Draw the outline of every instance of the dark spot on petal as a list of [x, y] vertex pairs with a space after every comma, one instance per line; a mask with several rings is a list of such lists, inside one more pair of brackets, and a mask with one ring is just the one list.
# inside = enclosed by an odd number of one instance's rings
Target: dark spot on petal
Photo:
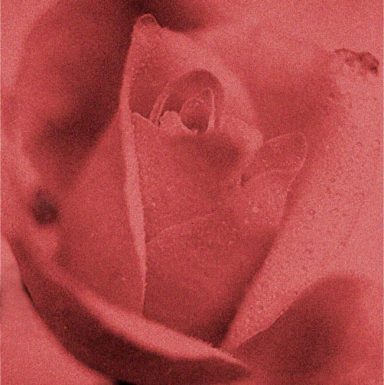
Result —
[[342, 56], [346, 64], [351, 67], [360, 66], [361, 70], [367, 71], [377, 76], [379, 69], [379, 61], [371, 53], [367, 52], [363, 52], [359, 53], [343, 48], [344, 49], [339, 49], [335, 51], [336, 54]]
[[48, 193], [40, 190], [36, 194], [34, 200], [32, 204], [32, 213], [35, 219], [38, 223], [42, 225], [51, 224], [57, 222], [59, 213], [56, 205], [51, 198]]

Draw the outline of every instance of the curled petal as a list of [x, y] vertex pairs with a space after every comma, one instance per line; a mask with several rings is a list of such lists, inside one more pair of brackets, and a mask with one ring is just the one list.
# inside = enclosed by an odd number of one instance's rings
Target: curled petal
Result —
[[22, 285], [17, 264], [6, 241], [2, 239], [2, 354], [2, 371], [1, 375], [3, 383], [9, 384], [40, 385], [51, 385], [53, 377], [56, 383], [70, 385], [105, 385], [112, 384], [110, 380], [84, 366], [71, 356], [60, 344], [49, 330], [36, 312]]
[[163, 326], [149, 321], [131, 312], [127, 312], [106, 302], [90, 291], [87, 287], [77, 283], [67, 274], [51, 262], [46, 251], [45, 242], [49, 233], [44, 234], [31, 223], [26, 228], [28, 242], [19, 238], [13, 239], [11, 246], [19, 261], [24, 281], [28, 288], [35, 307], [66, 348], [77, 358], [89, 366], [98, 370], [113, 378], [150, 385], [161, 383], [188, 384], [197, 383], [212, 383], [220, 381], [230, 381], [247, 374], [246, 367], [229, 355], [200, 342], [173, 331]]
[[[306, 134], [309, 144], [307, 162], [293, 189], [283, 228], [275, 242], [263, 269], [252, 284], [227, 337], [226, 346], [235, 346], [269, 325], [296, 297], [309, 284], [330, 273], [354, 271], [372, 277], [383, 278], [379, 272], [381, 249], [376, 246], [371, 247], [373, 234], [377, 234], [376, 230], [368, 231], [373, 225], [373, 215], [381, 215], [381, 205], [377, 199], [372, 205], [370, 200], [382, 191], [379, 182], [381, 151], [381, 101], [378, 79], [375, 74], [365, 70], [359, 71], [345, 63], [343, 53], [338, 53], [330, 57], [328, 79], [332, 86], [321, 96], [328, 101], [322, 111], [324, 115], [321, 121], [313, 120], [314, 128]], [[353, 238], [364, 234], [363, 241], [368, 240], [365, 246]], [[372, 210], [368, 215], [365, 211], [365, 205]], [[364, 63], [358, 62], [356, 66], [364, 67]], [[294, 270], [296, 279], [291, 279]]]
[[[167, 111], [174, 111], [179, 112], [182, 119], [183, 117], [191, 108], [190, 104], [192, 100], [198, 99], [202, 105], [205, 105], [207, 109], [208, 121], [211, 120], [211, 125], [216, 126], [219, 124], [218, 118], [220, 117], [221, 113], [224, 96], [224, 92], [220, 81], [208, 71], [204, 70], [196, 70], [188, 72], [172, 83], [167, 85], [156, 101], [150, 115], [150, 119], [153, 123], [158, 124], [161, 116]], [[195, 108], [192, 116], [196, 116]]]
[[[133, 35], [132, 44], [130, 48], [127, 62], [129, 70], [128, 76], [130, 80], [130, 106], [133, 112], [137, 112], [148, 118], [155, 105], [154, 113], [158, 118], [159, 108], [168, 99], [167, 95], [177, 96], [184, 93], [184, 87], [186, 92], [185, 97], [177, 97], [179, 102], [184, 101], [190, 97], [190, 92], [196, 84], [201, 84], [200, 91], [208, 87], [213, 90], [218, 109], [223, 108], [227, 113], [252, 124], [256, 118], [253, 106], [248, 102], [249, 98], [240, 81], [232, 72], [227, 70], [221, 61], [210, 54], [209, 50], [205, 49], [201, 44], [196, 44], [193, 39], [184, 34], [170, 31], [159, 26], [154, 19], [145, 16], [137, 20]], [[221, 90], [217, 83], [217, 79], [223, 86], [225, 100], [220, 96]], [[177, 92], [168, 94], [170, 89]], [[160, 105], [156, 104], [156, 100], [160, 101]], [[192, 74], [194, 81], [190, 82]], [[167, 92], [167, 85], [171, 87]], [[213, 78], [210, 74], [216, 74]]]
[[[147, 241], [166, 228], [186, 221], [193, 217], [205, 215], [213, 211], [226, 196], [228, 189], [236, 183], [236, 174], [239, 181], [242, 164], [242, 148], [233, 139], [230, 135], [220, 135], [214, 132], [198, 135], [191, 135], [181, 130], [177, 133], [179, 120], [170, 112], [164, 118], [163, 123], [173, 124], [176, 126], [167, 126], [166, 130], [161, 129], [138, 114], [132, 115], [143, 201], [146, 237]], [[237, 125], [232, 130], [236, 131]]]
[[267, 234], [273, 235], [282, 218], [290, 187], [303, 165], [306, 158], [307, 147], [305, 137], [300, 134], [289, 134], [278, 137], [266, 142], [254, 155], [241, 177], [242, 183], [229, 194], [225, 202], [225, 206], [231, 213], [232, 222], [237, 224], [245, 236], [260, 236], [261, 231]]
[[307, 148], [305, 136], [299, 133], [293, 133], [280, 136], [266, 142], [255, 155], [251, 163], [242, 175], [242, 183], [246, 184], [248, 180], [257, 175], [259, 175], [272, 170], [285, 172], [293, 174], [297, 173], [302, 168], [307, 152]]
[[238, 348], [236, 355], [246, 361], [254, 370], [253, 380], [245, 380], [244, 384], [260, 382], [267, 385], [298, 384], [296, 385], [319, 384], [329, 385], [345, 383], [357, 384], [364, 383], [380, 383], [382, 376], [381, 344], [382, 338], [382, 313], [379, 305], [381, 296], [379, 287], [353, 276], [332, 276], [321, 280], [301, 294], [285, 313], [278, 318], [270, 328], [249, 339]]

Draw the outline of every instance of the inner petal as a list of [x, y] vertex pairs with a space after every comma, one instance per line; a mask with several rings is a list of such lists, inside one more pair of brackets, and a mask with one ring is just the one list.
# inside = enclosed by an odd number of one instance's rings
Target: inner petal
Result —
[[208, 121], [213, 115], [213, 110], [216, 110], [215, 117], [219, 117], [220, 113], [221, 105], [223, 101], [223, 90], [219, 80], [208, 71], [202, 70], [195, 70], [185, 74], [175, 81], [167, 86], [157, 99], [150, 116], [150, 120], [158, 126], [160, 118], [166, 111], [174, 111], [178, 112], [184, 116], [183, 124], [187, 123], [187, 128], [191, 123], [194, 127], [199, 120], [199, 127], [205, 120], [208, 129]]
[[201, 93], [198, 96], [190, 98], [186, 101], [184, 103], [180, 111], [180, 117], [183, 124], [193, 132], [202, 133], [213, 127], [214, 123], [214, 99], [213, 93], [211, 89], [207, 88]]

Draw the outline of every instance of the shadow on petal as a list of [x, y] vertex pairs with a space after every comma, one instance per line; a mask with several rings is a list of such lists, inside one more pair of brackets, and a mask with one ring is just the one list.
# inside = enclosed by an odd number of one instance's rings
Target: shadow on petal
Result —
[[[227, 353], [215, 349], [204, 343], [173, 331], [161, 325], [147, 320], [136, 314], [124, 311], [104, 301], [91, 292], [84, 286], [79, 284], [57, 267], [45, 256], [40, 244], [31, 242], [32, 237], [28, 236], [29, 243], [17, 238], [11, 242], [11, 246], [18, 259], [24, 281], [27, 286], [36, 309], [61, 342], [77, 359], [111, 377], [135, 383], [155, 384], [162, 383], [182, 384], [211, 383], [222, 381], [230, 381], [248, 374], [247, 367]], [[32, 225], [27, 228], [30, 234], [34, 231]]]
[[350, 276], [333, 276], [317, 283], [305, 291], [297, 301], [268, 329], [251, 338], [238, 348], [236, 354], [255, 369], [255, 380], [268, 385], [320, 385], [374, 383], [381, 378], [382, 314], [382, 310], [378, 300], [381, 290], [356, 277]]

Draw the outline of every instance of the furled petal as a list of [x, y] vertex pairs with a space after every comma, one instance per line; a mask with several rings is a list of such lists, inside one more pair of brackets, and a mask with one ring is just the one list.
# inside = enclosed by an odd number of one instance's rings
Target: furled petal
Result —
[[[157, 98], [150, 114], [150, 119], [153, 123], [158, 124], [162, 115], [167, 111], [174, 111], [179, 112], [182, 120], [188, 106], [187, 102], [191, 103], [191, 100], [200, 100], [200, 105], [206, 106], [208, 119], [213, 127], [219, 126], [219, 120], [222, 113], [224, 97], [224, 92], [223, 87], [217, 77], [207, 70], [196, 69], [192, 71], [188, 71], [179, 78], [168, 84]], [[192, 114], [195, 115], [196, 111]]]
[[106, 302], [92, 292], [85, 285], [80, 284], [53, 263], [51, 243], [55, 238], [55, 228], [39, 228], [32, 222], [25, 221], [25, 234], [12, 239], [11, 246], [17, 257], [24, 280], [29, 290], [35, 307], [66, 348], [80, 360], [88, 365], [114, 378], [146, 385], [163, 383], [182, 384], [200, 383], [205, 384], [233, 380], [247, 374], [247, 369], [238, 361], [229, 355], [201, 342], [189, 338], [156, 323], [151, 322], [131, 312], [127, 312]]
[[[147, 241], [166, 228], [188, 220], [193, 217], [206, 215], [214, 210], [227, 195], [228, 191], [232, 186], [240, 181], [240, 171], [244, 165], [243, 159], [250, 146], [259, 147], [261, 139], [256, 130], [250, 137], [250, 143], [256, 135], [254, 143], [245, 145], [245, 140], [237, 140], [243, 133], [242, 129], [243, 122], [232, 120], [233, 126], [227, 127], [229, 132], [215, 131], [194, 135], [181, 127], [182, 123], [170, 111], [165, 117], [160, 128], [136, 113], [132, 117], [137, 153], [144, 212], [146, 237]], [[162, 130], [163, 123], [168, 125]]]
[[[254, 123], [255, 113], [253, 106], [248, 102], [249, 98], [242, 84], [235, 74], [225, 68], [220, 60], [215, 57], [211, 52], [194, 43], [192, 39], [181, 33], [173, 32], [159, 26], [153, 17], [146, 15], [139, 19], [135, 27], [131, 46], [129, 52], [128, 61], [129, 75], [131, 86], [130, 104], [133, 111], [139, 113], [148, 118], [156, 100], [162, 93], [166, 86], [186, 73], [198, 70], [207, 71], [215, 75], [223, 86], [225, 95], [224, 108], [226, 112], [249, 123]], [[207, 82], [203, 88], [212, 86]]]
[[[305, 142], [301, 135], [290, 135], [291, 143], [289, 152], [287, 146], [287, 137], [277, 138], [274, 143], [287, 151], [280, 153], [280, 161], [286, 156], [285, 169], [273, 168], [278, 165], [271, 144], [267, 143], [261, 159], [269, 161], [270, 168], [238, 187], [227, 196], [221, 206], [212, 214], [202, 217], [196, 217], [184, 223], [170, 227], [157, 235], [147, 245], [147, 255], [148, 267], [144, 314], [149, 317], [183, 332], [217, 344], [221, 341], [241, 299], [248, 283], [263, 262], [282, 217], [289, 187], [294, 177], [303, 164], [305, 153]], [[292, 157], [298, 159], [297, 164], [289, 163]], [[259, 168], [256, 159], [254, 163], [255, 173]], [[292, 139], [297, 139], [301, 146]]]
[[354, 276], [331, 276], [318, 282], [301, 294], [285, 313], [278, 318], [270, 328], [252, 337], [239, 347], [236, 354], [253, 368], [254, 374], [251, 379], [233, 383], [240, 385], [254, 384], [273, 385], [282, 385], [293, 384], [297, 385], [320, 384], [325, 385], [344, 384], [379, 384], [382, 379], [382, 326], [381, 291], [380, 287]]
[[[322, 98], [327, 101], [321, 112], [323, 117], [320, 121], [317, 116], [313, 121], [313, 127], [306, 135], [309, 140], [309, 154], [306, 166], [295, 184], [282, 230], [276, 240], [263, 269], [254, 281], [227, 337], [226, 346], [236, 346], [259, 331], [268, 327], [289, 305], [305, 287], [329, 273], [354, 271], [366, 276], [381, 279], [381, 251], [369, 238], [382, 232], [372, 229], [374, 215], [381, 215], [381, 205], [377, 199], [371, 204], [370, 200], [381, 192], [380, 167], [381, 108], [380, 83], [378, 77], [358, 54], [351, 55], [355, 58], [350, 64], [350, 54], [346, 57], [343, 51], [331, 56], [327, 83], [333, 85], [323, 92]], [[362, 241], [352, 239], [363, 234]], [[365, 207], [370, 207], [370, 213], [365, 213]], [[362, 243], [367, 240], [366, 249]]]

